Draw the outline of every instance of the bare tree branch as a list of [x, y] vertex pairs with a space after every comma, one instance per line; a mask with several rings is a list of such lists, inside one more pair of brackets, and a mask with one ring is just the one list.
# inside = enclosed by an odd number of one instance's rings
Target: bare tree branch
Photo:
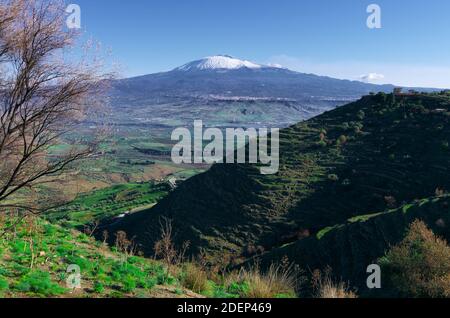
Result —
[[65, 57], [64, 52], [75, 43], [76, 33], [64, 29], [65, 19], [63, 3], [55, 0], [0, 0], [0, 209], [7, 207], [39, 212], [39, 200], [21, 202], [18, 198], [24, 190], [31, 191], [44, 182], [55, 180], [75, 162], [88, 157], [95, 151], [96, 141], [80, 144], [63, 153], [51, 154], [52, 147], [61, 143], [61, 139], [83, 119], [89, 107], [99, 102], [95, 97], [101, 93], [110, 74], [100, 74], [101, 64], [85, 61], [77, 63]]

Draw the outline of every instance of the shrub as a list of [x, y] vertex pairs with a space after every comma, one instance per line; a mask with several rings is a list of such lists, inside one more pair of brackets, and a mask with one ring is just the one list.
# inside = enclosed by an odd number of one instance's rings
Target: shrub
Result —
[[94, 284], [94, 288], [93, 288], [95, 292], [99, 294], [103, 293], [105, 289], [103, 284], [101, 282], [97, 282]]
[[78, 265], [83, 272], [90, 272], [94, 270], [96, 264], [90, 260], [84, 257], [76, 255], [68, 255], [66, 258], [66, 263], [69, 264], [73, 264]]
[[184, 242], [182, 247], [180, 251], [177, 250], [174, 244], [173, 239], [173, 231], [172, 220], [163, 217], [160, 221], [160, 227], [161, 235], [160, 239], [155, 243], [154, 248], [155, 256], [163, 261], [170, 269], [172, 265], [178, 265], [182, 263], [184, 259], [186, 251], [189, 248], [190, 242]]
[[132, 256], [135, 254], [136, 250], [136, 246], [132, 239], [128, 239], [127, 236], [126, 232], [122, 231], [118, 231], [116, 234], [115, 248], [116, 246], [117, 250], [124, 254], [127, 257]]
[[131, 292], [135, 290], [137, 286], [135, 278], [130, 275], [127, 275], [123, 277], [121, 282], [122, 284], [122, 290], [125, 292]]
[[[165, 270], [161, 269], [161, 273], [157, 271], [153, 274], [153, 270], [144, 270], [138, 267], [128, 263], [121, 263], [117, 262], [112, 265], [111, 274], [112, 279], [119, 282], [123, 287], [122, 289], [127, 292], [130, 292], [137, 288], [141, 288], [150, 289], [154, 287], [160, 280], [165, 282], [166, 278], [160, 279], [158, 275], [163, 275]], [[129, 258], [135, 263], [137, 262], [137, 258]]]
[[228, 288], [228, 292], [232, 294], [240, 295], [244, 295], [248, 294], [249, 290], [249, 287], [247, 282], [233, 282], [229, 284]]
[[335, 174], [329, 174], [328, 177], [329, 180], [332, 181], [336, 182], [339, 181], [339, 177]]
[[49, 273], [38, 270], [29, 273], [22, 277], [19, 281], [15, 286], [15, 289], [22, 292], [30, 292], [46, 296], [53, 296], [61, 294], [65, 292], [65, 289], [61, 287], [57, 284], [52, 282]]
[[346, 144], [348, 139], [347, 138], [345, 135], [342, 135], [338, 138], [337, 143], [338, 145], [342, 145]]
[[430, 298], [450, 297], [450, 248], [445, 241], [435, 236], [433, 232], [422, 222], [416, 220], [410, 227], [406, 236], [402, 242], [392, 248], [380, 261], [380, 265], [387, 280], [387, 288], [394, 294], [390, 296]]
[[150, 277], [145, 280], [145, 285], [143, 286], [144, 288], [149, 290], [156, 286], [157, 284], [157, 277]]
[[357, 117], [359, 120], [363, 120], [365, 117], [365, 112], [362, 110], [360, 110], [359, 112], [358, 110]]
[[158, 285], [170, 285], [174, 284], [176, 280], [166, 269], [161, 267], [156, 273], [156, 280]]
[[9, 284], [7, 280], [3, 277], [0, 276], [0, 292], [7, 290], [9, 288]]
[[364, 126], [361, 122], [352, 122], [352, 126], [355, 133], [357, 134], [361, 133], [362, 130]]
[[316, 143], [317, 146], [323, 148], [327, 147], [327, 142], [323, 140], [319, 141]]

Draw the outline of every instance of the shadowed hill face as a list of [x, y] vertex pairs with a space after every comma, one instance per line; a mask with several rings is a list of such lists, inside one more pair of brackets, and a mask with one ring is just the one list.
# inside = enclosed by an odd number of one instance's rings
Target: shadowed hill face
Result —
[[[450, 211], [449, 207], [450, 201], [450, 196], [446, 195], [439, 197], [434, 197], [418, 200], [413, 203], [405, 205], [400, 208], [374, 214], [355, 217], [348, 220], [344, 223], [323, 229], [314, 236], [275, 249], [261, 256], [259, 262], [265, 267], [286, 257], [304, 268], [321, 269], [331, 267], [336, 276], [358, 288], [358, 293], [362, 296], [389, 296], [390, 291], [383, 288], [377, 291], [368, 289], [366, 283], [368, 275], [366, 271], [369, 264], [378, 264], [381, 257], [393, 246], [399, 243], [404, 237], [411, 223], [416, 220], [420, 220], [424, 222], [439, 236], [450, 242]], [[382, 276], [382, 282], [387, 281]]]
[[345, 222], [348, 218], [382, 211], [400, 206], [404, 203], [434, 195], [437, 188], [450, 190], [449, 169], [450, 165], [449, 136], [450, 102], [448, 97], [437, 95], [397, 96], [380, 94], [368, 97], [282, 131], [280, 135], [280, 171], [277, 175], [265, 176], [259, 174], [259, 170], [254, 165], [216, 165], [207, 172], [187, 181], [152, 209], [130, 217], [111, 230], [125, 230], [130, 236], [134, 236], [148, 254], [152, 253], [154, 243], [160, 235], [159, 222], [161, 216], [169, 217], [173, 222], [177, 243], [191, 241], [191, 254], [197, 254], [203, 249], [211, 255], [212, 261], [222, 260], [228, 254], [240, 256], [252, 256], [245, 252], [253, 246], [260, 246], [267, 251], [316, 233], [324, 228]]

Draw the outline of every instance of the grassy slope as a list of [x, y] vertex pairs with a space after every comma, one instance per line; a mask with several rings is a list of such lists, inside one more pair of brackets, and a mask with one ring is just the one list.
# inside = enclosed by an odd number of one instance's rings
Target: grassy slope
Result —
[[[103, 244], [79, 232], [52, 225], [38, 218], [33, 222], [24, 221], [17, 224], [15, 231], [11, 229], [0, 238], [0, 297], [199, 297], [182, 287], [178, 279], [170, 275], [163, 265], [154, 261], [134, 256], [126, 258], [123, 254], [108, 248]], [[82, 289], [73, 291], [66, 288], [67, 269], [70, 264], [79, 265], [81, 270], [81, 281]], [[12, 223], [5, 221], [0, 228], [1, 232]]]
[[[124, 229], [130, 235], [135, 235], [147, 253], [151, 253], [154, 240], [159, 236], [158, 219], [163, 215], [173, 219], [178, 241], [191, 240], [192, 253], [198, 253], [200, 249], [207, 249], [215, 260], [223, 258], [226, 253], [241, 255], [246, 245], [261, 245], [267, 251], [297, 240], [300, 233], [308, 232], [313, 235], [326, 227], [344, 223], [351, 217], [387, 210], [390, 205], [399, 206], [403, 203], [432, 196], [438, 187], [450, 189], [449, 117], [450, 101], [448, 96], [423, 95], [398, 97], [394, 100], [393, 95], [375, 95], [326, 113], [313, 119], [281, 131], [280, 172], [275, 176], [261, 176], [257, 167], [250, 165], [216, 165], [206, 173], [191, 178], [152, 209], [135, 215], [129, 218], [112, 230]], [[444, 113], [435, 111], [444, 108]]]
[[[51, 224], [39, 218], [25, 219], [19, 222], [12, 222], [12, 217], [3, 215], [0, 222], [0, 298], [33, 297], [82, 298], [200, 298], [208, 297], [225, 298], [273, 297], [282, 298], [296, 297], [293, 287], [282, 284], [272, 286], [273, 281], [257, 272], [242, 277], [233, 273], [228, 276], [210, 275], [198, 265], [186, 262], [173, 265], [169, 268], [157, 261], [136, 256], [128, 256], [75, 230]], [[69, 277], [68, 268], [71, 264], [80, 266], [81, 289], [69, 289], [66, 282]]]

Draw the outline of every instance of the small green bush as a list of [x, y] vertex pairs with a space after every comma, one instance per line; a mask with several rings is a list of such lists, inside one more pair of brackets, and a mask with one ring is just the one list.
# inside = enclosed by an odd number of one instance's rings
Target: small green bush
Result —
[[3, 276], [9, 277], [13, 275], [12, 274], [10, 270], [6, 268], [0, 267], [0, 277]]
[[176, 281], [176, 279], [171, 275], [168, 272], [164, 267], [160, 266], [158, 266], [154, 274], [156, 275], [157, 283], [159, 285], [173, 285]]
[[336, 182], [339, 181], [339, 177], [335, 174], [329, 174], [328, 177], [329, 180], [332, 181]]
[[339, 145], [345, 145], [343, 144], [347, 143], [348, 138], [344, 135], [342, 135], [338, 138], [337, 143]]
[[66, 263], [69, 264], [75, 264], [79, 266], [82, 272], [86, 273], [89, 272], [93, 271], [95, 267], [95, 263], [91, 261], [86, 258], [80, 256], [74, 255], [70, 255], [66, 257]]
[[157, 278], [155, 277], [148, 277], [145, 281], [143, 285], [140, 287], [142, 287], [149, 290], [153, 289], [157, 284]]
[[357, 113], [357, 117], [359, 120], [363, 120], [364, 119], [366, 114], [365, 113], [363, 110], [361, 110]]
[[324, 148], [327, 147], [327, 143], [323, 140], [319, 141], [315, 144], [319, 147], [320, 147]]
[[101, 282], [97, 282], [94, 284], [94, 288], [93, 288], [95, 292], [99, 294], [103, 293], [105, 289], [103, 284]]
[[130, 275], [125, 275], [127, 276], [123, 277], [121, 282], [122, 284], [122, 291], [127, 292], [131, 292], [135, 290], [137, 286], [137, 283], [134, 277]]
[[9, 283], [8, 282], [5, 278], [0, 276], [0, 292], [7, 290], [8, 290], [9, 287]]
[[228, 292], [232, 294], [240, 295], [244, 295], [248, 294], [249, 290], [249, 286], [247, 282], [232, 282], [228, 287]]
[[57, 231], [56, 227], [53, 226], [49, 224], [45, 224], [44, 227], [45, 234], [49, 236], [52, 236], [57, 233]]
[[57, 284], [52, 282], [49, 273], [38, 270], [36, 270], [29, 273], [22, 277], [19, 281], [14, 287], [18, 291], [29, 293], [29, 292], [41, 295], [48, 296], [54, 296], [59, 295], [65, 292], [66, 290]]

